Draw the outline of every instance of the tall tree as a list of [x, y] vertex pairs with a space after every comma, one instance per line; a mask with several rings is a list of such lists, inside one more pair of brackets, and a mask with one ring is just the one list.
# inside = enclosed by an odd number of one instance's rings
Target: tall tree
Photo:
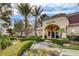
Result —
[[27, 3], [21, 3], [17, 5], [17, 8], [22, 16], [24, 16], [25, 20], [24, 18], [25, 24], [25, 31], [27, 37], [29, 33], [28, 30], [29, 32], [28, 28], [29, 30], [28, 25], [29, 27], [28, 17], [31, 11], [31, 6]]
[[11, 3], [0, 3], [0, 12], [1, 16], [0, 14], [0, 19], [4, 20], [7, 24], [8, 25], [10, 25], [11, 24], [10, 17], [12, 14]]
[[37, 36], [37, 27], [39, 26], [37, 26], [40, 21], [40, 17], [43, 10], [40, 5], [38, 8], [38, 6], [34, 6], [34, 9], [33, 7], [31, 14], [32, 12], [32, 14], [35, 18], [34, 31], [35, 29], [35, 36]]
[[16, 21], [14, 24], [14, 28], [15, 32], [20, 33], [20, 35], [21, 37], [24, 30], [24, 25], [23, 21]]
[[0, 3], [0, 10], [1, 12], [1, 8], [6, 5], [9, 7], [12, 6], [10, 4], [12, 3]]

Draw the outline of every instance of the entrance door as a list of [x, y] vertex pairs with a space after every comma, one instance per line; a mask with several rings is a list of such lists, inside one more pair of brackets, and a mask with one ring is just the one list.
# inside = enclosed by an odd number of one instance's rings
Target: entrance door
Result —
[[48, 30], [48, 36], [50, 36], [50, 32]]
[[59, 38], [59, 34], [60, 33], [56, 32], [56, 38]]
[[54, 38], [54, 32], [51, 33], [51, 38]]

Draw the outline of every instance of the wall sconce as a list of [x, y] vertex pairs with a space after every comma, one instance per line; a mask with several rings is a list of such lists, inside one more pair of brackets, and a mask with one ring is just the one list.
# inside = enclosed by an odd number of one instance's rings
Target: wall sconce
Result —
[[75, 29], [72, 29], [72, 33], [76, 32], [75, 31]]

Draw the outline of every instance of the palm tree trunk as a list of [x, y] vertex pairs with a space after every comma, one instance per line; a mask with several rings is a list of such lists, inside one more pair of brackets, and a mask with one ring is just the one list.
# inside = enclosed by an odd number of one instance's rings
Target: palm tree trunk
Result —
[[25, 21], [25, 34], [27, 37], [29, 33], [28, 30], [28, 21], [26, 16]]
[[35, 25], [35, 36], [37, 36], [37, 29]]
[[36, 38], [37, 36], [37, 18], [34, 20], [36, 20], [35, 23], [35, 29], [34, 27], [35, 33]]

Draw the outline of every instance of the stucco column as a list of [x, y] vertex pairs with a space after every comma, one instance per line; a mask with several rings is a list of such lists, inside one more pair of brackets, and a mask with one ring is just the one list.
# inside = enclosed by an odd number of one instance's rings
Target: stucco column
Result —
[[54, 38], [56, 38], [56, 32], [54, 32]]
[[66, 38], [67, 36], [67, 32], [68, 26], [66, 26]]
[[66, 38], [66, 26], [64, 29], [64, 32], [62, 32], [62, 38]]
[[44, 29], [45, 28], [42, 28], [43, 32], [42, 30], [42, 37], [44, 40], [44, 34], [45, 36], [44, 32], [45, 34]]

